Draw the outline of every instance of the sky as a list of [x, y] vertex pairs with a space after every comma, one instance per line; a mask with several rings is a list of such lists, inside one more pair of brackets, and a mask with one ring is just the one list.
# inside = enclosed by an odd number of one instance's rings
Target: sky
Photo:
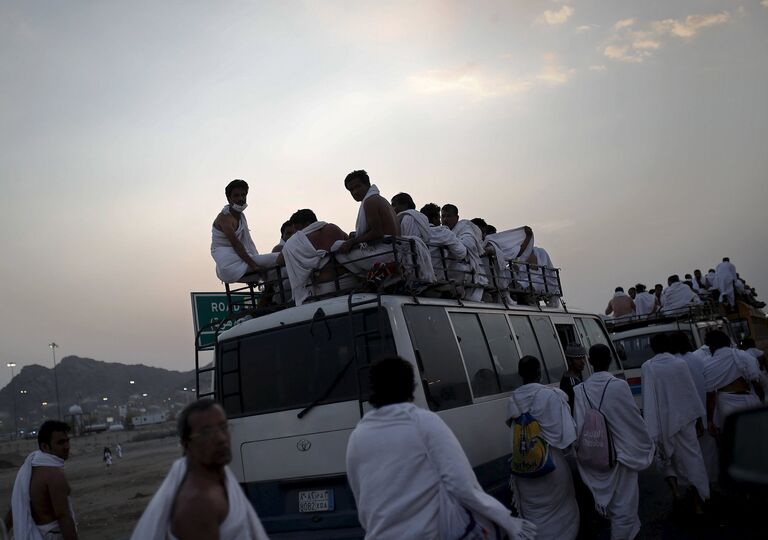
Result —
[[52, 365], [50, 341], [58, 342], [57, 358], [68, 355], [186, 370], [195, 366], [190, 291], [223, 291], [210, 256], [210, 224], [226, 202], [223, 188], [233, 178], [244, 178], [251, 186], [246, 214], [258, 249], [266, 253], [278, 242], [280, 224], [298, 208], [312, 207], [320, 218], [353, 230], [357, 207], [342, 185], [350, 170], [365, 168], [386, 198], [406, 190], [418, 205], [456, 203], [463, 218], [482, 217], [501, 230], [528, 224], [562, 271], [567, 304], [601, 312], [617, 285], [666, 283], [667, 275], [709, 269], [727, 255], [763, 298], [768, 298], [768, 150], [768, 0], [588, 1], [279, 1], [51, 2], [6, 0], [0, 4], [0, 197], [0, 386], [11, 378], [3, 363]]

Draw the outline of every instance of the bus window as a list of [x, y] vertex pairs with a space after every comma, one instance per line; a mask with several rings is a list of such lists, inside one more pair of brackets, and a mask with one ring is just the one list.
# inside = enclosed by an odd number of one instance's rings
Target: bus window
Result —
[[560, 346], [552, 323], [548, 316], [531, 316], [531, 321], [535, 331], [542, 353], [541, 359], [546, 367], [549, 377], [550, 382], [559, 382], [563, 375], [567, 369], [563, 352]]
[[510, 391], [520, 386], [523, 382], [518, 373], [518, 365], [520, 357], [508, 322], [503, 314], [480, 313], [479, 317], [483, 327], [494, 365], [499, 378], [502, 391]]
[[477, 314], [473, 313], [451, 312], [450, 316], [464, 361], [474, 397], [480, 397], [500, 393], [500, 388], [496, 372], [492, 363], [488, 347]]
[[378, 328], [380, 334], [357, 340], [359, 366], [354, 366], [350, 322], [350, 316], [345, 315], [273, 329], [237, 339], [239, 346], [239, 361], [233, 361], [231, 343], [221, 343], [221, 382], [224, 407], [229, 417], [260, 414], [305, 407], [324, 394], [342, 372], [342, 377], [329, 396], [319, 404], [325, 404], [367, 398], [367, 386], [361, 377], [363, 395], [358, 395], [357, 367], [364, 366], [380, 355], [395, 352], [387, 317], [378, 317], [375, 310], [353, 314], [354, 333]]
[[[582, 335], [586, 342], [584, 345], [588, 349], [593, 345], [600, 343], [610, 347], [610, 341], [603, 328], [596, 319], [579, 317], [575, 319]], [[617, 371], [621, 369], [614, 352], [608, 371]], [[625, 345], [625, 351], [628, 357], [630, 352], [627, 351]]]
[[466, 373], [451, 327], [446, 310], [441, 306], [411, 306], [405, 305], [403, 309], [411, 338], [420, 366], [422, 383], [430, 409], [435, 411], [448, 409], [471, 404], [471, 395]]
[[555, 324], [556, 331], [562, 347], [564, 351], [570, 343], [574, 343], [581, 344], [581, 340], [577, 334], [574, 325], [570, 324]]
[[[541, 360], [542, 356], [536, 337], [528, 317], [524, 316], [516, 316], [510, 315], [509, 318], [520, 348], [520, 351], [523, 356], [527, 355], [531, 355]], [[546, 384], [549, 380], [547, 378], [547, 370], [543, 367], [542, 379], [542, 383]]]

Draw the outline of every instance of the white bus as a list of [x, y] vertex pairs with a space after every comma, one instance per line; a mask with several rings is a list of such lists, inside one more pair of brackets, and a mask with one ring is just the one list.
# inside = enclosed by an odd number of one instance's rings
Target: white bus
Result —
[[[415, 390], [415, 404], [436, 411], [457, 435], [483, 488], [509, 505], [508, 491], [510, 438], [505, 419], [508, 393], [521, 383], [516, 367], [522, 355], [532, 354], [543, 360], [543, 382], [557, 385], [566, 369], [564, 346], [574, 341], [587, 347], [600, 342], [614, 350], [603, 323], [597, 315], [560, 308], [520, 306], [407, 296], [352, 293], [274, 312], [240, 323], [218, 336], [213, 370], [215, 394], [229, 416], [233, 450], [232, 468], [272, 538], [361, 538], [354, 500], [345, 476], [345, 453], [349, 435], [369, 406], [367, 402], [368, 365], [383, 355], [396, 354], [411, 362], [421, 382]], [[615, 352], [613, 371], [620, 373], [621, 367]]]

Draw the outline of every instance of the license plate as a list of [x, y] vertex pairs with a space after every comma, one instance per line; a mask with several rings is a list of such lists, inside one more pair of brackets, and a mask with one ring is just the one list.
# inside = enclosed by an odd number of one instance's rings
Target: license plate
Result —
[[332, 489], [323, 490], [299, 491], [298, 496], [298, 507], [300, 513], [308, 513], [334, 511], [334, 498]]

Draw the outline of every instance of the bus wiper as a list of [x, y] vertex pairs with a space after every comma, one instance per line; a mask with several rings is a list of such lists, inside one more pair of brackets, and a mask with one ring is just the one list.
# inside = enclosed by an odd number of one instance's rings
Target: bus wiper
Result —
[[352, 356], [347, 362], [336, 376], [332, 382], [321, 396], [313, 401], [313, 402], [297, 414], [298, 419], [302, 419], [311, 410], [321, 402], [327, 399], [343, 378], [350, 366], [354, 363], [355, 357], [354, 352]]

